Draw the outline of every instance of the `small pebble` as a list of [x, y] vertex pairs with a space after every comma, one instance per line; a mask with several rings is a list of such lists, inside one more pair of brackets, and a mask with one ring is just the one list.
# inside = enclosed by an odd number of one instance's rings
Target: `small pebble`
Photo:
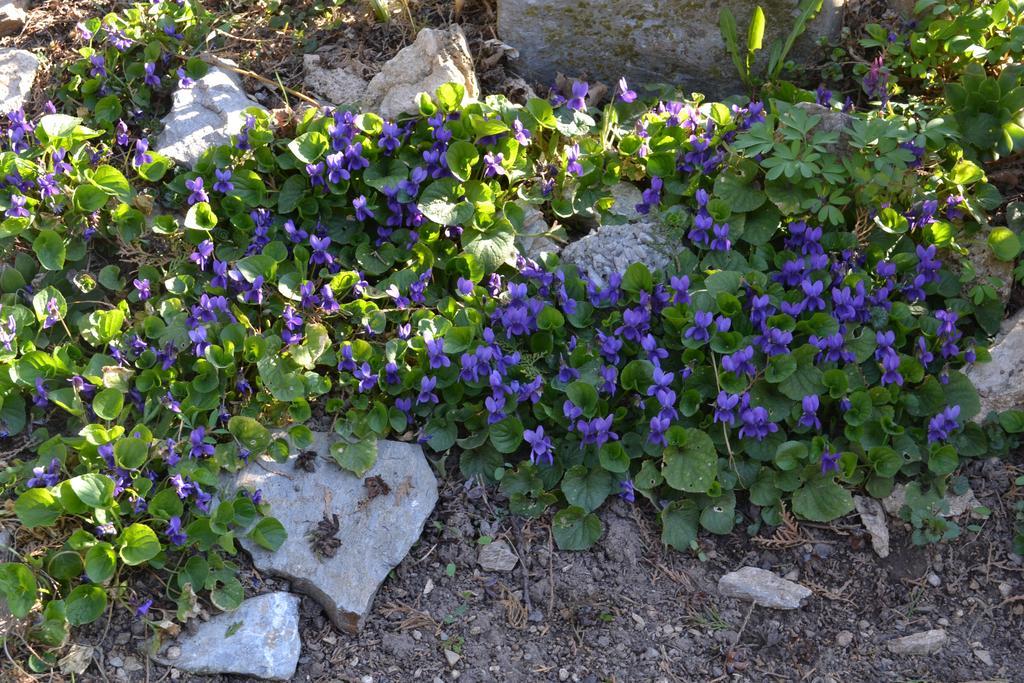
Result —
[[858, 624], [858, 628], [862, 631], [867, 631], [871, 628], [871, 624], [865, 620], [861, 620]]
[[175, 645], [168, 648], [166, 655], [169, 660], [178, 659], [181, 655], [181, 651], [180, 647]]
[[941, 584], [941, 579], [936, 573], [932, 573], [927, 576], [927, 581], [931, 586], [935, 587], [939, 587]]
[[362, 683], [373, 683], [374, 679], [372, 675], [365, 675], [360, 679]]
[[412, 632], [412, 636], [414, 640], [419, 641], [422, 639], [423, 635], [421, 631], [417, 630], [413, 630]]
[[948, 618], [942, 617], [937, 620], [937, 622], [940, 626], [947, 627], [950, 625], [950, 621]]
[[107, 660], [107, 664], [112, 667], [117, 668], [121, 668], [124, 663], [123, 659], [119, 656], [115, 655], [111, 655]]
[[848, 647], [851, 643], [854, 637], [853, 633], [843, 630], [837, 634], [836, 642], [838, 646], [843, 648]]
[[444, 655], [449, 665], [449, 666], [453, 667], [460, 661], [461, 657], [459, 654], [451, 650], [444, 650]]
[[559, 681], [567, 681], [570, 677], [570, 672], [565, 668], [560, 668], [558, 674]]

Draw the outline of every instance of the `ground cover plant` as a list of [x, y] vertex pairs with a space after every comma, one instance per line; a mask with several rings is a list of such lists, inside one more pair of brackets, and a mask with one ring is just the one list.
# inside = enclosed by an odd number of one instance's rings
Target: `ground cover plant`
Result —
[[[458, 85], [422, 97], [419, 116], [395, 122], [370, 114], [309, 109], [281, 126], [256, 109], [232, 144], [209, 150], [193, 169], [176, 168], [150, 145], [173, 88], [188, 87], [208, 69], [199, 57], [212, 15], [188, 0], [145, 4], [80, 26], [80, 55], [46, 113], [8, 115], [0, 161], [0, 430], [20, 455], [0, 476], [22, 534], [37, 539], [32, 552], [0, 566], [0, 590], [25, 629], [33, 669], [49, 668], [70, 627], [90, 623], [114, 604], [149, 618], [189, 619], [200, 600], [231, 610], [244, 598], [232, 559], [241, 533], [274, 550], [285, 533], [256, 490], [214, 501], [221, 478], [267, 452], [281, 459], [312, 440], [307, 423], [316, 409], [331, 417], [344, 442], [331, 453], [339, 466], [361, 475], [373, 465], [378, 437], [420, 441], [432, 453], [456, 455], [462, 474], [498, 484], [515, 515], [552, 515], [553, 536], [562, 549], [585, 549], [602, 534], [595, 510], [611, 496], [648, 503], [661, 519], [662, 541], [680, 550], [695, 548], [699, 530], [720, 534], [778, 524], [785, 509], [806, 520], [829, 522], [852, 511], [852, 490], [882, 498], [899, 481], [912, 482], [906, 513], [922, 542], [953, 537], [958, 529], [937, 514], [962, 459], [1009, 452], [1024, 424], [1021, 412], [985, 417], [964, 368], [987, 357], [986, 342], [1005, 316], [1000, 283], [977, 278], [965, 246], [979, 239], [996, 259], [1013, 262], [1021, 249], [1016, 225], [993, 225], [1006, 200], [986, 178], [984, 162], [1017, 149], [1020, 13], [1012, 2], [988, 3], [963, 27], [958, 7], [919, 2], [922, 24], [879, 36], [871, 27], [863, 47], [877, 52], [849, 93], [804, 89], [777, 78], [725, 103], [643, 97], [622, 81], [607, 104], [594, 105], [585, 82], [519, 106], [497, 96], [465, 105]], [[660, 220], [678, 245], [673, 264], [660, 273], [638, 264], [607, 278], [586, 278], [551, 255], [530, 260], [515, 249], [529, 207], [578, 231], [595, 219], [611, 222], [611, 187], [624, 178], [644, 189], [637, 211]], [[151, 567], [163, 578], [164, 594], [136, 595], [128, 578], [134, 567]], [[968, 107], [991, 108], [993, 87], [1002, 93], [984, 132]], [[987, 53], [966, 61], [957, 44], [965, 36]], [[961, 85], [937, 90], [935, 76]]]

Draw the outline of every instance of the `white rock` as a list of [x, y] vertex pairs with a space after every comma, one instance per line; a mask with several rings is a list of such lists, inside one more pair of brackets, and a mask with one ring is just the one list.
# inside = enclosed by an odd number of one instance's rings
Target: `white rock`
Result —
[[[966, 512], [972, 512], [974, 508], [981, 507], [981, 503], [977, 499], [972, 489], [968, 489], [964, 494], [955, 495], [950, 491], [946, 492], [945, 500], [948, 505], [948, 511], [940, 512], [939, 516], [947, 518], [960, 516]], [[887, 513], [897, 518], [900, 511], [906, 502], [906, 484], [897, 484], [889, 495], [881, 501], [882, 505]]]
[[453, 25], [449, 30], [425, 28], [420, 31], [414, 43], [404, 48], [383, 66], [381, 70], [369, 83], [365, 97], [366, 109], [379, 112], [385, 118], [392, 119], [404, 114], [414, 114], [418, 112], [418, 96], [423, 91], [433, 96], [437, 88], [448, 82], [457, 82], [465, 87], [464, 102], [478, 99], [480, 93], [471, 55], [465, 36], [458, 25]]
[[901, 655], [927, 655], [936, 653], [941, 649], [948, 639], [946, 631], [942, 629], [933, 629], [889, 640], [886, 644], [890, 652]]
[[[298, 596], [282, 591], [246, 599], [236, 611], [222, 613], [199, 625], [195, 633], [182, 635], [168, 649], [168, 654], [153, 656], [157, 662], [193, 674], [233, 674], [273, 680], [290, 680], [294, 675], [301, 649], [298, 608], [300, 600]], [[178, 657], [170, 659], [169, 651], [175, 647]]]
[[[234, 478], [234, 486], [248, 490], [261, 489], [263, 501], [270, 504], [271, 513], [285, 526], [288, 536], [276, 553], [263, 549], [246, 535], [239, 539], [259, 570], [289, 579], [293, 589], [306, 593], [319, 602], [336, 627], [350, 633], [358, 633], [370, 611], [376, 591], [392, 569], [401, 562], [420, 535], [424, 525], [437, 500], [437, 481], [419, 445], [392, 441], [379, 441], [376, 463], [361, 478], [340, 468], [330, 459], [330, 445], [341, 439], [337, 434], [315, 433], [311, 450], [318, 454], [312, 474], [295, 467], [296, 451], [282, 464], [266, 456], [254, 460]], [[309, 534], [324, 517], [338, 519], [339, 527], [334, 537], [341, 543], [333, 557], [318, 555], [313, 549]], [[379, 476], [389, 490], [370, 497], [364, 481]]]
[[451, 650], [445, 649], [444, 654], [447, 662], [450, 667], [456, 666], [461, 659], [461, 656], [457, 653]]
[[991, 358], [989, 362], [976, 364], [966, 374], [976, 388], [981, 399], [981, 411], [974, 419], [980, 423], [990, 411], [1001, 411], [1024, 407], [1024, 345], [1024, 310], [1012, 318], [1004, 322], [1002, 330], [991, 347]]
[[981, 661], [986, 665], [990, 667], [994, 665], [993, 659], [989, 651], [982, 649], [974, 649], [973, 654]]
[[230, 143], [230, 136], [240, 133], [246, 118], [246, 110], [253, 108], [266, 111], [263, 107], [248, 98], [243, 89], [241, 81], [235, 73], [218, 67], [211, 67], [207, 74], [189, 88], [180, 88], [174, 93], [172, 109], [162, 122], [166, 126], [156, 142], [156, 150], [180, 164], [192, 166], [208, 148]]
[[17, 34], [23, 29], [28, 17], [27, 11], [28, 5], [27, 0], [0, 0], [0, 36], [7, 36]]
[[881, 504], [875, 499], [862, 496], [854, 496], [854, 503], [864, 525], [870, 535], [873, 548], [880, 558], [886, 558], [890, 553], [890, 538], [884, 510]]
[[652, 270], [667, 268], [676, 249], [669, 242], [667, 227], [653, 221], [637, 221], [625, 224], [600, 226], [581, 239], [566, 246], [562, 253], [563, 261], [574, 265], [598, 286], [604, 287], [613, 272], [623, 272], [633, 263], [642, 263]]
[[521, 254], [528, 258], [536, 260], [546, 253], [559, 254], [560, 248], [551, 238], [543, 236], [551, 231], [551, 230], [542, 212], [534, 206], [527, 204], [519, 204], [524, 211], [523, 223], [516, 236], [516, 244]]
[[804, 586], [782, 578], [772, 572], [758, 568], [748, 566], [722, 576], [718, 583], [719, 593], [725, 596], [751, 601], [760, 606], [778, 609], [796, 609], [802, 606], [813, 592]]
[[837, 634], [836, 642], [839, 647], [843, 648], [847, 647], [852, 643], [854, 636], [850, 631], [844, 630]]
[[481, 547], [478, 554], [478, 563], [484, 571], [509, 572], [513, 570], [518, 562], [518, 557], [505, 541], [499, 539]]
[[[981, 284], [993, 286], [1001, 301], [1005, 303], [1009, 300], [1010, 293], [1013, 282], [1013, 276], [1014, 262], [997, 259], [989, 243], [987, 233], [980, 233], [968, 241], [965, 247], [968, 253], [960, 259], [970, 262], [974, 269], [974, 278], [963, 284], [965, 295], [975, 286]], [[994, 285], [992, 280], [998, 280], [1000, 284]]]
[[636, 210], [636, 206], [643, 201], [642, 191], [631, 183], [623, 181], [615, 184], [609, 190], [614, 200], [614, 202], [609, 211], [613, 214], [631, 219], [641, 218], [641, 214]]
[[303, 56], [305, 73], [304, 82], [307, 88], [326, 102], [336, 106], [350, 106], [357, 109], [364, 98], [368, 84], [363, 78], [343, 67], [335, 68], [324, 68], [321, 64], [322, 60], [319, 54], [307, 54]]
[[26, 50], [7, 48], [0, 48], [0, 115], [22, 108], [28, 95], [31, 91], [40, 63], [39, 59], [32, 53]]
[[[67, 653], [60, 659], [58, 663], [61, 673], [68, 675], [74, 674], [79, 676], [83, 675], [88, 668], [92, 661], [94, 650], [92, 646], [77, 644], [71, 646]], [[0, 632], [4, 632], [1, 628]]]

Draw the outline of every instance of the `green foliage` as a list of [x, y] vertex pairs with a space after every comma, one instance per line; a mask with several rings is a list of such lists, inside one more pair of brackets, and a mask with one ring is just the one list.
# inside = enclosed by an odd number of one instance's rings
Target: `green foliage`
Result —
[[[7, 126], [0, 161], [0, 264], [0, 430], [31, 443], [36, 452], [0, 477], [19, 523], [54, 540], [29, 561], [0, 565], [0, 592], [17, 615], [36, 614], [40, 647], [59, 648], [70, 626], [89, 623], [125, 600], [125, 580], [138, 570], [158, 572], [167, 592], [152, 597], [183, 621], [196, 614], [199, 600], [233, 610], [245, 596], [231, 559], [240, 536], [275, 551], [286, 531], [255, 492], [214, 495], [221, 480], [257, 457], [279, 458], [311, 447], [313, 410], [334, 424], [336, 465], [362, 478], [376, 462], [378, 439], [417, 441], [433, 452], [457, 454], [461, 472], [498, 484], [513, 514], [550, 519], [560, 549], [587, 549], [603, 534], [597, 511], [611, 496], [645, 500], [657, 509], [666, 546], [695, 549], [701, 531], [725, 535], [741, 524], [777, 523], [785, 505], [801, 518], [825, 523], [849, 513], [854, 489], [884, 496], [897, 481], [911, 481], [906, 514], [921, 542], [951, 538], [955, 527], [941, 517], [941, 496], [964, 460], [1015, 446], [1024, 420], [1011, 410], [982, 428], [970, 422], [981, 405], [962, 368], [987, 356], [983, 345], [1004, 312], [991, 283], [973, 284], [965, 244], [979, 235], [1008, 263], [1020, 256], [1020, 212], [1008, 210], [1006, 227], [988, 222], [1002, 200], [987, 179], [982, 148], [947, 146], [950, 136], [964, 137], [964, 121], [928, 109], [873, 108], [827, 126], [826, 112], [797, 106], [814, 95], [778, 80], [794, 40], [821, 3], [808, 0], [789, 39], [771, 46], [765, 84], [750, 76], [766, 30], [764, 12], [755, 12], [742, 54], [731, 15], [722, 11], [723, 33], [745, 78], [769, 97], [743, 106], [699, 102], [611, 104], [600, 118], [537, 98], [520, 107], [498, 96], [463, 104], [463, 89], [451, 83], [420, 99], [421, 114], [397, 125], [372, 114], [308, 111], [287, 139], [257, 111], [230, 144], [207, 150], [192, 170], [178, 169], [143, 145], [177, 81], [206, 73], [198, 55], [213, 19], [196, 2], [141, 4], [82, 25], [87, 33], [57, 99], [85, 119], [58, 113]], [[664, 270], [633, 263], [625, 272], [586, 278], [551, 254], [540, 263], [522, 258], [517, 247], [527, 207], [569, 224], [611, 219], [612, 186], [624, 178], [643, 185], [643, 210], [667, 226], [679, 245]], [[982, 75], [963, 67], [965, 107], [986, 108], [977, 96], [998, 84], [998, 125], [1016, 119], [1015, 88], [986, 57]], [[1019, 54], [1003, 33], [1009, 9], [983, 37], [988, 51]], [[121, 127], [126, 108], [144, 113]]]

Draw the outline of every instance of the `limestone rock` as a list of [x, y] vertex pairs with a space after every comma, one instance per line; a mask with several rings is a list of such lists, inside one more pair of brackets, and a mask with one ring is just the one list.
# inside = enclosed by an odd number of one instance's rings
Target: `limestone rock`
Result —
[[644, 263], [650, 270], [663, 269], [670, 264], [674, 252], [667, 228], [654, 220], [641, 220], [625, 224], [600, 226], [581, 239], [568, 245], [562, 252], [562, 261], [576, 265], [580, 272], [601, 287], [606, 286], [609, 276], [614, 272], [623, 272], [634, 263]]
[[901, 655], [929, 655], [940, 651], [948, 638], [944, 629], [932, 629], [889, 640], [886, 644], [891, 653]]
[[174, 93], [172, 110], [162, 121], [165, 127], [156, 144], [156, 150], [178, 163], [192, 167], [207, 148], [230, 143], [230, 136], [239, 133], [245, 121], [247, 109], [254, 108], [267, 110], [247, 97], [237, 74], [218, 67], [211, 67], [207, 74], [189, 88], [180, 88]]
[[303, 57], [305, 71], [304, 82], [307, 88], [328, 103], [337, 106], [349, 106], [357, 109], [366, 94], [367, 83], [363, 78], [347, 69], [342, 67], [334, 68], [326, 68], [321, 65], [321, 56], [314, 54], [307, 54]]
[[[695, 3], [691, 0], [581, 0], [573, 3], [562, 0], [502, 0], [498, 4], [498, 31], [500, 39], [521, 51], [518, 65], [527, 77], [550, 84], [558, 73], [587, 75], [588, 79], [614, 83], [623, 75], [636, 83], [673, 83], [688, 91], [701, 91], [715, 98], [745, 92], [719, 32], [718, 10], [721, 5], [733, 10], [743, 40], [754, 6], [761, 4], [768, 18], [763, 45], [755, 72], [762, 73], [772, 41], [783, 39], [791, 30], [800, 0], [726, 0]], [[798, 61], [813, 59], [815, 40], [838, 33], [845, 0], [824, 0], [822, 11], [810, 23], [789, 56]]]
[[497, 540], [481, 547], [478, 554], [478, 563], [484, 571], [507, 572], [511, 572], [515, 567], [518, 562], [518, 556], [509, 546], [505, 541]]
[[414, 43], [404, 48], [383, 66], [381, 70], [369, 83], [365, 97], [366, 108], [378, 112], [385, 118], [392, 119], [404, 114], [414, 114], [418, 112], [418, 96], [422, 91], [433, 95], [437, 88], [448, 82], [456, 82], [464, 85], [466, 101], [477, 99], [480, 92], [473, 64], [473, 60], [464, 34], [459, 26], [453, 25], [449, 30], [425, 28], [420, 31]]
[[829, 151], [843, 154], [849, 151], [849, 128], [854, 120], [852, 116], [839, 110], [808, 102], [800, 102], [794, 106], [812, 116], [820, 117], [820, 119], [811, 131], [811, 136], [816, 132], [837, 133], [837, 142], [826, 146]]
[[854, 503], [864, 525], [870, 535], [873, 548], [880, 558], [886, 558], [890, 553], [890, 538], [886, 520], [885, 511], [880, 503], [873, 498], [861, 496], [854, 496]]
[[0, 115], [22, 108], [28, 95], [31, 91], [40, 63], [39, 59], [32, 53], [26, 50], [7, 48], [0, 48]]
[[725, 596], [751, 601], [760, 606], [778, 609], [796, 609], [802, 607], [811, 594], [811, 590], [799, 584], [780, 577], [774, 573], [763, 569], [748, 566], [720, 577], [718, 585], [719, 593]]
[[[956, 495], [951, 491], [946, 492], [945, 501], [948, 505], [948, 510], [938, 512], [939, 516], [946, 518], [958, 517], [967, 512], [971, 512], [976, 508], [981, 506], [972, 489], [968, 489], [964, 494]], [[880, 502], [887, 513], [895, 517], [899, 516], [900, 511], [906, 503], [907, 489], [906, 484], [897, 484], [890, 494]]]
[[965, 293], [978, 284], [992, 284], [993, 279], [1000, 282], [995, 288], [1000, 300], [1005, 304], [1009, 299], [1014, 278], [1013, 273], [1014, 263], [997, 259], [988, 242], [988, 233], [978, 235], [966, 245], [967, 253], [966, 257], [974, 267], [975, 275], [972, 281], [963, 285]]
[[272, 680], [291, 680], [295, 673], [301, 649], [299, 630], [299, 597], [285, 592], [275, 592], [244, 600], [236, 611], [222, 613], [199, 625], [195, 633], [182, 635], [153, 658], [158, 662], [192, 674], [232, 674]]
[[558, 254], [561, 248], [552, 240], [544, 235], [550, 231], [550, 227], [541, 211], [532, 205], [523, 205], [524, 215], [522, 228], [517, 232], [516, 239], [517, 246], [521, 254], [531, 259], [538, 260], [543, 254], [548, 253]]
[[28, 17], [27, 12], [28, 4], [27, 0], [0, 0], [0, 36], [5, 36], [14, 35], [18, 33], [23, 29]]
[[[318, 601], [334, 624], [341, 630], [357, 634], [368, 615], [376, 591], [392, 569], [401, 562], [420, 535], [424, 525], [437, 500], [437, 481], [419, 445], [379, 440], [377, 461], [363, 478], [341, 469], [330, 458], [330, 445], [342, 437], [327, 433], [315, 433], [311, 449], [320, 456], [315, 461], [315, 472], [310, 473], [295, 467], [296, 452], [281, 464], [265, 456], [255, 461], [236, 475], [234, 486], [250, 490], [261, 489], [263, 501], [270, 504], [271, 512], [284, 526], [289, 536], [276, 552], [267, 551], [245, 536], [239, 540], [259, 570], [290, 579], [293, 589], [306, 593]], [[309, 533], [326, 517], [329, 521], [336, 515], [340, 526], [334, 536], [341, 543], [333, 557], [315, 553]], [[369, 480], [379, 476], [385, 486], [368, 484]]]
[[643, 216], [636, 210], [636, 206], [643, 201], [643, 195], [639, 188], [631, 183], [622, 181], [612, 186], [609, 190], [614, 200], [613, 204], [609, 210], [612, 214], [624, 217], [628, 219], [637, 219]]
[[1000, 411], [1024, 408], [1024, 346], [1024, 310], [1012, 318], [1004, 322], [1002, 330], [990, 348], [991, 358], [989, 362], [976, 364], [966, 374], [977, 390], [981, 399], [981, 410], [975, 419], [980, 421], [991, 411]]

